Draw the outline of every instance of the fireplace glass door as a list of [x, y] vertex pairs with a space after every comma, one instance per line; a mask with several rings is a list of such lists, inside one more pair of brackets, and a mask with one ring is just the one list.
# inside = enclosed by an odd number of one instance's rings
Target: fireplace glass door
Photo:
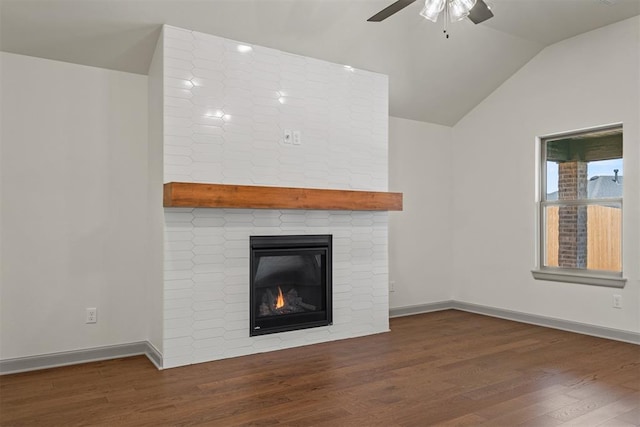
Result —
[[300, 236], [254, 236], [250, 238], [251, 251], [250, 314], [251, 321], [250, 336], [328, 325], [332, 323], [331, 302], [331, 235], [326, 235]]

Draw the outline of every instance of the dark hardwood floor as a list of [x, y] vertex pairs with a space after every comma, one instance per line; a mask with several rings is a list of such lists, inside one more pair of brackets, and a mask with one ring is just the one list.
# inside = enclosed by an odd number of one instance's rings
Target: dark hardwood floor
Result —
[[452, 310], [393, 319], [389, 333], [159, 371], [143, 356], [4, 376], [0, 377], [0, 422], [1, 426], [142, 425], [154, 426], [173, 425], [231, 426], [236, 425], [339, 426], [421, 426], [434, 425], [551, 426], [566, 425], [589, 426], [640, 426], [640, 346], [586, 336]]

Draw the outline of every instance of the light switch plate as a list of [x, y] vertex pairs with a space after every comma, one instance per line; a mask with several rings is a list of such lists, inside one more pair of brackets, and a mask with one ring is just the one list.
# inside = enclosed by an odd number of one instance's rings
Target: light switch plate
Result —
[[289, 129], [285, 129], [283, 135], [283, 142], [286, 144], [291, 144], [292, 142], [292, 131]]

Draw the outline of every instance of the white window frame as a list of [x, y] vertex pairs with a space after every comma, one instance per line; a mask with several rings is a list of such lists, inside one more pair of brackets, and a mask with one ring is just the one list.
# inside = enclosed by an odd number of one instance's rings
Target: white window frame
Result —
[[[547, 190], [547, 155], [546, 150], [548, 142], [555, 140], [568, 138], [592, 132], [623, 128], [622, 123], [608, 125], [544, 136], [536, 138], [536, 146], [538, 185], [536, 209], [537, 224], [536, 228], [537, 254], [537, 266], [532, 272], [534, 278], [540, 280], [581, 284], [619, 288], [624, 288], [627, 279], [623, 277], [624, 266], [621, 259], [621, 271], [617, 272], [559, 267], [545, 266], [546, 254], [546, 236], [545, 209], [549, 206], [581, 206], [611, 204], [616, 204], [620, 206], [622, 215], [624, 219], [623, 198], [591, 199], [582, 199], [567, 201], [552, 201], [546, 200]], [[623, 257], [623, 233], [621, 228], [621, 257]]]

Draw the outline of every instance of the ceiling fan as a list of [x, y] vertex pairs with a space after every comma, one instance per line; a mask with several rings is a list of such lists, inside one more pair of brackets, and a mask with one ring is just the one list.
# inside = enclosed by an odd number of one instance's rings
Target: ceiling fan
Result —
[[[486, 3], [482, 0], [476, 0], [474, 5], [468, 12], [467, 17], [475, 24], [483, 22], [494, 16]], [[418, 0], [398, 0], [371, 17], [366, 21], [373, 22], [379, 22], [389, 17]], [[439, 13], [444, 9], [446, 14], [449, 10], [451, 6], [451, 0], [437, 0], [435, 1], [427, 0], [425, 9], [421, 15], [435, 22]], [[436, 8], [429, 11], [426, 10], [429, 5]], [[424, 11], [436, 13], [429, 13], [425, 14]], [[457, 3], [460, 1], [454, 1]]]

